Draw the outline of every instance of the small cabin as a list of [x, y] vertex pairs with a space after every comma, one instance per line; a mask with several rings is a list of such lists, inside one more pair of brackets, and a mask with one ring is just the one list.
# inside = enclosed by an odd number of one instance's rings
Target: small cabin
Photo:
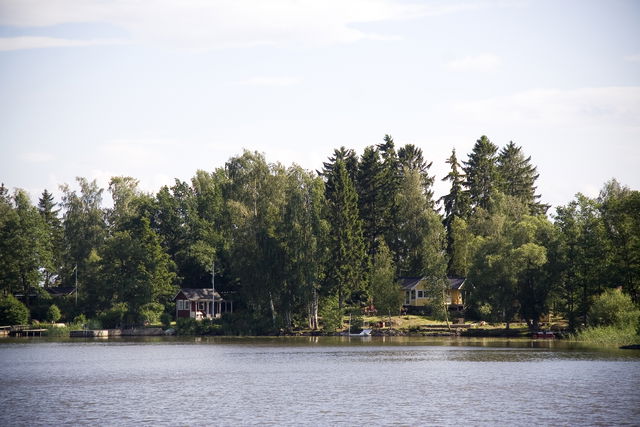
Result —
[[[427, 279], [423, 277], [403, 277], [398, 279], [403, 293], [403, 307], [408, 308], [412, 307], [415, 308], [424, 307], [429, 304], [428, 288]], [[464, 307], [463, 296], [465, 282], [465, 278], [453, 277], [447, 277], [449, 284], [446, 292], [445, 301], [450, 311], [463, 311]]]
[[215, 318], [221, 317], [223, 313], [228, 313], [233, 312], [233, 302], [223, 299], [218, 292], [214, 293], [212, 288], [182, 288], [173, 299], [176, 303], [176, 319], [183, 318], [193, 318], [197, 320], [208, 319], [213, 318], [214, 300], [215, 302]]

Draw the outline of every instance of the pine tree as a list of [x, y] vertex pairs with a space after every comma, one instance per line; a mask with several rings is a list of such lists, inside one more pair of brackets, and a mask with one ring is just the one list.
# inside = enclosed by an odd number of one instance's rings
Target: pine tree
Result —
[[468, 157], [468, 161], [464, 163], [463, 169], [466, 176], [466, 180], [465, 184], [467, 188], [471, 204], [472, 209], [482, 208], [487, 210], [491, 198], [496, 188], [497, 183], [496, 154], [498, 147], [491, 142], [484, 134], [476, 143], [472, 151]]
[[532, 214], [544, 214], [550, 206], [539, 203], [540, 195], [535, 194], [536, 190], [535, 183], [539, 176], [535, 167], [531, 165], [531, 157], [525, 157], [522, 151], [522, 147], [518, 147], [512, 141], [501, 150], [497, 158], [497, 171], [499, 179], [499, 190], [506, 194], [517, 198], [528, 204]]
[[464, 190], [465, 176], [461, 171], [457, 158], [455, 147], [451, 155], [446, 161], [450, 166], [451, 170], [441, 181], [450, 181], [451, 185], [449, 193], [440, 199], [443, 204], [445, 214], [443, 223], [446, 229], [447, 241], [447, 253], [449, 256], [449, 269], [451, 269], [451, 264], [454, 259], [453, 255], [454, 239], [453, 225], [456, 218], [463, 219], [467, 218], [469, 211], [469, 206], [468, 193]]

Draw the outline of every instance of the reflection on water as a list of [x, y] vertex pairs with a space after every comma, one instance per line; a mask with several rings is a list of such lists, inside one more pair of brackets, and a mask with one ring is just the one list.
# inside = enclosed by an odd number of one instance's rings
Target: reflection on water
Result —
[[640, 418], [640, 351], [594, 348], [558, 341], [417, 338], [411, 337], [378, 338], [318, 337], [275, 338], [204, 338], [153, 338], [99, 341], [85, 340], [0, 340], [0, 425], [58, 425], [62, 424], [137, 425], [222, 425], [247, 424], [298, 425], [358, 424], [389, 425], [551, 425], [637, 425]]

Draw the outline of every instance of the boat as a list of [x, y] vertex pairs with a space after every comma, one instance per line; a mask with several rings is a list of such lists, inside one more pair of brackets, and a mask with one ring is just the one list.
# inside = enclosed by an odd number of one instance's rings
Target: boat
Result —
[[344, 336], [355, 337], [366, 337], [371, 336], [371, 333], [372, 329], [363, 329], [358, 333], [351, 333], [351, 315], [349, 315], [349, 321], [347, 331], [343, 333]]
[[371, 336], [371, 329], [364, 329], [359, 333], [348, 333], [348, 336], [353, 337], [360, 337]]

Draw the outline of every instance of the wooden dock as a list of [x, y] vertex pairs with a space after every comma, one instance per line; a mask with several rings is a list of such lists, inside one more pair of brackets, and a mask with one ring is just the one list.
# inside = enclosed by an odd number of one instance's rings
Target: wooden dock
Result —
[[12, 337], [34, 337], [38, 336], [39, 338], [42, 334], [47, 332], [47, 329], [41, 328], [33, 328], [28, 325], [14, 325], [16, 326], [11, 326], [9, 330], [8, 335]]

